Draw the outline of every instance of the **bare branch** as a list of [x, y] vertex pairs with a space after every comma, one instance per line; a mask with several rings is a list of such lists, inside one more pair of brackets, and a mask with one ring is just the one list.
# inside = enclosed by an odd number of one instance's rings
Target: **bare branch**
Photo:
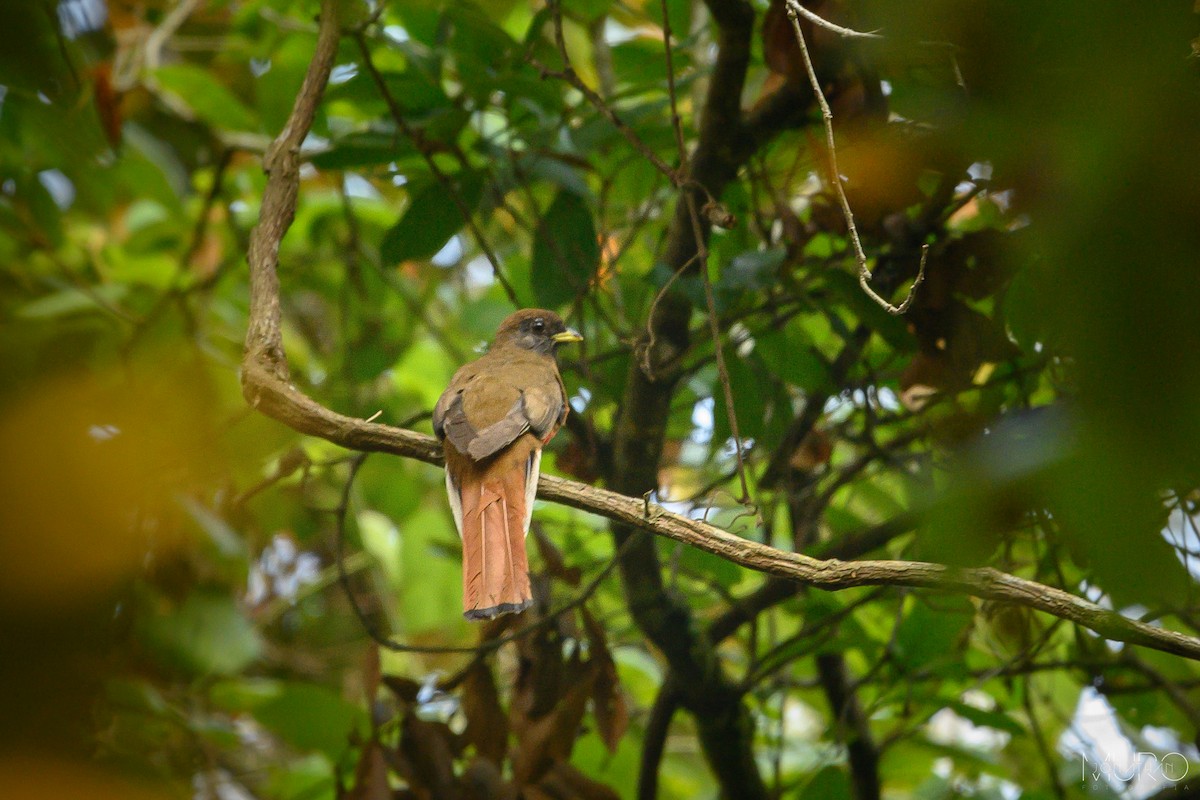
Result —
[[578, 91], [598, 112], [602, 114], [631, 145], [677, 188], [682, 185], [681, 170], [673, 169], [657, 155], [596, 91], [583, 82], [572, 66], [565, 44], [562, 31], [561, 9], [558, 2], [551, 2], [556, 46], [564, 67], [560, 70], [551, 69], [531, 55], [527, 56], [528, 63], [535, 68], [543, 79], [554, 79], [563, 80]]
[[340, 34], [335, 0], [323, 0], [320, 27], [314, 54], [286, 125], [269, 147], [264, 157], [264, 170], [269, 175], [263, 196], [258, 224], [251, 233], [248, 257], [250, 268], [250, 317], [245, 347], [243, 371], [243, 391], [252, 406], [258, 403], [251, 393], [254, 384], [247, 377], [259, 371], [285, 385], [289, 374], [282, 346], [280, 301], [277, 270], [279, 246], [294, 217], [299, 181], [300, 146], [310, 129], [333, 64]]
[[[1077, 623], [1115, 641], [1121, 641], [1200, 660], [1200, 639], [1122, 616], [1065, 591], [989, 568], [956, 568], [933, 563], [887, 560], [840, 561], [787, 552], [744, 538], [704, 522], [671, 513], [654, 503], [558, 477], [541, 475], [538, 496], [702, 549], [741, 566], [830, 591], [870, 585], [904, 586], [956, 593], [1032, 608]], [[259, 368], [243, 376], [249, 394], [259, 399], [258, 409], [295, 429], [355, 450], [385, 452], [434, 464], [441, 464], [440, 449], [432, 436], [337, 415]]]
[[354, 36], [365, 65], [396, 124], [419, 152], [433, 176], [444, 187], [470, 232], [492, 268], [494, 276], [515, 308], [523, 307], [514, 288], [503, 273], [497, 256], [489, 244], [475, 219], [472, 209], [468, 207], [454, 186], [449, 176], [438, 166], [418, 132], [409, 125], [402, 110], [375, 64], [364, 35], [360, 29]]
[[787, 9], [813, 91], [821, 110], [826, 139], [826, 155], [829, 178], [833, 185], [846, 223], [857, 266], [859, 283], [864, 292], [888, 312], [896, 315], [903, 314], [910, 306], [916, 295], [916, 291], [924, 279], [929, 245], [923, 246], [918, 274], [904, 301], [898, 305], [893, 305], [871, 288], [869, 282], [872, 277], [843, 184], [837, 160], [831, 110], [820, 84], [797, 15], [798, 3], [789, 0]]
[[877, 32], [863, 32], [835, 24], [825, 19], [801, 4], [798, 0], [787, 0], [787, 5], [789, 9], [803, 16], [813, 24], [844, 37], [851, 38], [879, 40], [885, 38]]

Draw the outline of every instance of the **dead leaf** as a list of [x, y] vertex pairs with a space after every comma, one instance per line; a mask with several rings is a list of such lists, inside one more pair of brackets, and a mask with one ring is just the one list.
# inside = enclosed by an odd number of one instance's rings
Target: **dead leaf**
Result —
[[577, 587], [581, 579], [581, 570], [577, 567], [568, 567], [561, 552], [545, 533], [540, 524], [534, 523], [531, 528], [540, 555], [547, 572], [553, 577], [563, 581], [573, 587]]
[[[512, 758], [514, 783], [523, 787], [537, 782], [554, 764], [568, 759], [579, 731], [593, 685], [596, 671], [594, 663], [582, 662], [576, 651], [564, 666], [564, 673], [566, 690], [549, 712], [539, 717], [522, 720], [518, 735], [518, 746]], [[514, 730], [518, 727], [514, 719]]]
[[339, 800], [391, 800], [391, 791], [388, 784], [388, 770], [384, 749], [377, 740], [372, 739], [363, 750], [356, 768], [354, 787], [348, 792], [339, 794]]
[[466, 673], [462, 686], [462, 709], [468, 721], [463, 734], [467, 742], [474, 745], [477, 755], [497, 766], [502, 765], [507, 754], [509, 725], [507, 716], [500, 702], [493, 674], [483, 661], [473, 665]]
[[92, 68], [92, 91], [94, 104], [107, 140], [114, 150], [119, 150], [122, 139], [121, 95], [115, 88], [112, 79], [111, 61], [102, 61]]
[[827, 433], [820, 429], [814, 429], [808, 433], [794, 452], [789, 462], [794, 469], [802, 471], [812, 471], [828, 462], [832, 453], [832, 443]]
[[595, 665], [595, 674], [592, 693], [593, 710], [599, 735], [604, 742], [610, 753], [615, 753], [620, 741], [627, 729], [629, 720], [628, 706], [620, 686], [615, 663], [608, 645], [606, 633], [602, 625], [587, 611], [586, 607], [580, 608], [589, 642], [589, 662]]
[[504, 780], [499, 767], [486, 759], [478, 758], [471, 761], [464, 770], [460, 779], [463, 800], [518, 800], [518, 790], [513, 784]]
[[[590, 778], [569, 763], [559, 762], [550, 769], [535, 789], [545, 793], [541, 795], [559, 800], [618, 800], [619, 796], [612, 788]], [[526, 790], [526, 797], [533, 796]]]
[[421, 684], [413, 679], [396, 675], [385, 675], [382, 679], [383, 684], [387, 686], [404, 705], [411, 705], [416, 703], [418, 694], [421, 689]]
[[379, 649], [377, 645], [372, 644], [367, 647], [364, 655], [363, 668], [363, 684], [364, 696], [368, 707], [372, 706], [375, 702], [379, 687], [382, 679]]
[[422, 720], [411, 711], [405, 715], [401, 728], [401, 739], [399, 748], [401, 773], [418, 797], [434, 800], [456, 800], [461, 794], [454, 774], [455, 736], [445, 723]]

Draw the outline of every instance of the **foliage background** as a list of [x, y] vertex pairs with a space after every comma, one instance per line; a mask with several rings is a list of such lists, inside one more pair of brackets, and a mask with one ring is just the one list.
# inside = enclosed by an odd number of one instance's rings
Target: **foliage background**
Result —
[[[485, 241], [521, 304], [560, 308], [588, 338], [563, 364], [576, 413], [543, 467], [633, 494], [649, 491], [740, 534], [787, 549], [998, 566], [1194, 635], [1199, 395], [1196, 22], [1188, 3], [1160, 2], [1129, 9], [1074, 2], [808, 3], [815, 11], [886, 37], [855, 45], [807, 28], [838, 126], [842, 171], [879, 284], [902, 295], [928, 242], [929, 274], [909, 315], [891, 317], [858, 290], [841, 217], [824, 181], [822, 133], [780, 7], [738, 2], [397, 2], [376, 8], [341, 2], [346, 35], [305, 156], [299, 211], [280, 254], [286, 345], [296, 385], [338, 412], [420, 429], [455, 367], [473, 355], [513, 306], [479, 243]], [[546, 613], [600, 580], [586, 604], [480, 661], [462, 653], [378, 652], [336, 582], [337, 521], [346, 518], [350, 586], [370, 621], [408, 645], [467, 648], [503, 631], [460, 619], [457, 544], [438, 469], [378, 454], [363, 461], [253, 413], [237, 386], [249, 295], [244, 256], [264, 188], [261, 153], [284, 123], [315, 44], [317, 3], [261, 0], [168, 3], [10, 3], [0, 24], [0, 452], [0, 612], [5, 796], [424, 797], [635, 797], [755, 796], [852, 797], [1103, 797], [1170, 789], [1170, 781], [1081, 779], [1081, 759], [1128, 768], [1122, 748], [1195, 758], [1200, 705], [1193, 662], [1109, 642], [1045, 616], [957, 597], [899, 590], [792, 591], [701, 552], [659, 542], [610, 573], [616, 547], [602, 519], [548, 504], [539, 507], [536, 562]], [[676, 99], [693, 172], [738, 220], [710, 237], [707, 274], [754, 504], [745, 508], [693, 238], [673, 223], [679, 191], [561, 72], [555, 15], [575, 74], [666, 164], [678, 164], [663, 43], [663, 10], [671, 21]], [[650, 311], [661, 291], [651, 357], [661, 381], [638, 378]], [[733, 625], [739, 598], [767, 599]], [[744, 87], [717, 56], [746, 62]], [[368, 53], [404, 123], [374, 84]]]

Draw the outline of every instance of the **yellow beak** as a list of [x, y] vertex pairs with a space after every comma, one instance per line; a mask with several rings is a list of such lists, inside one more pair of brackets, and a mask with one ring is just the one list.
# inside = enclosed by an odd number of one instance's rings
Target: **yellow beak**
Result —
[[551, 339], [557, 343], [569, 343], [582, 341], [583, 337], [576, 331], [572, 329], [568, 329], [564, 331], [553, 335]]

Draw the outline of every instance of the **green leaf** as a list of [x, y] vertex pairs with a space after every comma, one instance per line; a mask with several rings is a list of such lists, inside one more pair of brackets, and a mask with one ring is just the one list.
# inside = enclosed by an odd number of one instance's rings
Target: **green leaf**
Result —
[[199, 119], [214, 127], [229, 130], [256, 130], [260, 127], [255, 117], [229, 89], [215, 79], [210, 71], [191, 64], [180, 63], [160, 67], [154, 74], [160, 86], [175, 96], [192, 110]]
[[215, 551], [221, 558], [243, 562], [249, 557], [245, 540], [222, 518], [206, 507], [189, 497], [183, 497], [180, 501], [189, 515], [206, 535], [214, 546]]
[[[824, 277], [832, 289], [845, 299], [847, 305], [861, 320], [875, 331], [891, 346], [902, 352], [911, 352], [915, 347], [915, 338], [908, 328], [908, 322], [904, 317], [891, 314], [865, 293], [859, 284], [856, 276], [845, 270], [830, 269]], [[904, 297], [897, 292], [892, 300], [900, 303]]]
[[338, 139], [330, 149], [312, 156], [311, 163], [319, 169], [348, 169], [358, 167], [383, 165], [413, 155], [416, 151], [408, 141], [397, 135], [371, 132], [349, 134]]
[[359, 535], [365, 550], [373, 556], [387, 579], [388, 584], [393, 590], [401, 588], [403, 583], [401, 571], [402, 557], [402, 541], [398, 530], [388, 517], [376, 511], [367, 509], [360, 512], [358, 516]]
[[[895, 653], [899, 661], [910, 668], [920, 668], [943, 660], [961, 657], [961, 642], [965, 627], [973, 620], [974, 608], [965, 598], [939, 597], [927, 601], [910, 597], [908, 610], [896, 631]], [[937, 607], [930, 607], [935, 602]]]
[[[381, 245], [381, 257], [386, 264], [396, 264], [404, 261], [428, 259], [439, 251], [464, 225], [464, 219], [451, 191], [442, 181], [435, 181], [415, 191], [410, 203], [396, 224], [385, 233]], [[454, 190], [467, 210], [473, 212], [482, 194], [483, 176], [476, 172], [466, 172], [451, 178]]]
[[848, 777], [843, 769], [831, 765], [823, 768], [813, 775], [799, 795], [800, 800], [848, 800], [852, 797]]
[[[764, 430], [767, 417], [767, 402], [770, 385], [765, 377], [760, 360], [753, 352], [743, 357], [731, 348], [725, 347], [724, 353], [739, 433], [743, 440], [761, 437]], [[712, 395], [715, 401], [712, 447], [721, 448], [732, 435], [732, 427], [725, 398], [724, 389], [718, 378], [712, 388]]]
[[283, 691], [283, 682], [273, 679], [240, 677], [216, 681], [209, 690], [209, 699], [216, 706], [227, 711], [236, 712], [251, 711], [277, 698]]
[[1007, 732], [1016, 736], [1022, 736], [1026, 734], [1024, 726], [1011, 716], [999, 710], [991, 711], [981, 709], [958, 700], [949, 702], [947, 706], [960, 716], [977, 726], [988, 727]]
[[280, 800], [324, 800], [335, 797], [336, 786], [334, 777], [336, 770], [328, 758], [320, 754], [312, 754], [304, 758], [288, 762], [283, 768], [271, 774], [266, 784], [266, 791], [262, 796]]
[[36, 176], [28, 175], [22, 177], [18, 184], [19, 196], [23, 198], [26, 207], [41, 232], [54, 247], [62, 246], [64, 236], [62, 220], [62, 211], [45, 185]]
[[742, 578], [742, 569], [737, 565], [725, 559], [694, 547], [684, 547], [681, 551], [679, 562], [681, 567], [702, 579], [709, 578], [727, 589], [732, 587]]
[[769, 370], [785, 382], [802, 388], [808, 391], [817, 391], [829, 385], [829, 373], [826, 363], [810, 344], [808, 337], [799, 325], [789, 325], [783, 328], [774, 328], [755, 336], [755, 351]]
[[777, 270], [786, 257], [786, 250], [781, 247], [767, 250], [753, 250], [741, 253], [732, 259], [730, 263], [722, 270], [718, 286], [723, 289], [754, 290], [767, 288], [777, 283]]
[[177, 610], [152, 617], [144, 622], [143, 636], [152, 649], [165, 663], [196, 675], [229, 675], [241, 671], [260, 655], [261, 643], [256, 630], [229, 594], [201, 590], [190, 595]]
[[275, 696], [257, 706], [253, 712], [258, 721], [292, 745], [302, 750], [317, 750], [334, 760], [349, 747], [352, 733], [366, 725], [366, 713], [360, 706], [344, 700], [341, 696], [322, 686], [302, 683], [286, 683]]
[[127, 294], [129, 286], [123, 284], [110, 284], [91, 288], [90, 293], [72, 287], [64, 289], [31, 302], [17, 310], [17, 316], [27, 319], [47, 319], [65, 316], [83, 311], [94, 311], [102, 307], [102, 304], [116, 304]]
[[575, 193], [560, 189], [538, 226], [534, 243], [531, 280], [534, 296], [538, 303], [549, 308], [557, 307], [569, 301], [585, 288], [597, 269], [600, 255], [596, 232], [591, 213], [585, 202]]

